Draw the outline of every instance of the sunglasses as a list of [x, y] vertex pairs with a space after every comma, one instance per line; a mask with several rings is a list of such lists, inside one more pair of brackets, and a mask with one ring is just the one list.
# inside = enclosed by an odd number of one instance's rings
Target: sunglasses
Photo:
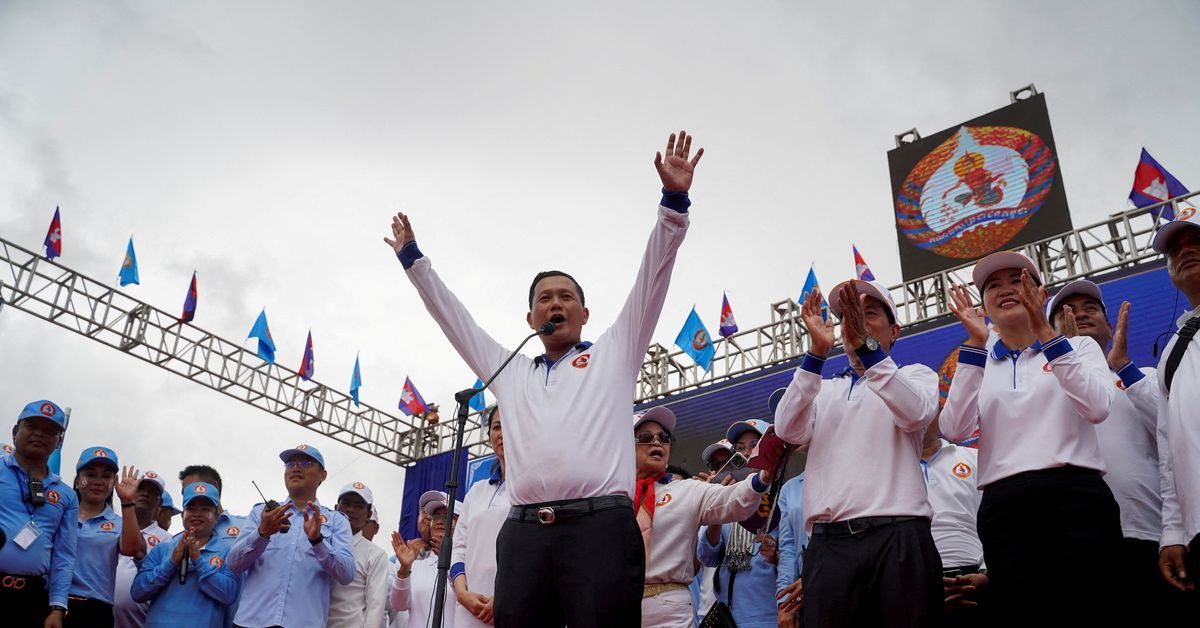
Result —
[[635, 442], [639, 445], [649, 445], [657, 442], [663, 445], [670, 445], [674, 439], [669, 433], [663, 432], [656, 433], [640, 432], [635, 435]]
[[285, 467], [289, 469], [302, 469], [307, 470], [317, 465], [318, 463], [312, 460], [293, 460], [285, 463]]

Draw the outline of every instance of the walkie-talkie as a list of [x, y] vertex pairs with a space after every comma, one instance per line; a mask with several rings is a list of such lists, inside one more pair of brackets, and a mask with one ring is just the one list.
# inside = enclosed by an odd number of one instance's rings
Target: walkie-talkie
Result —
[[[281, 505], [276, 501], [271, 499], [267, 499], [255, 482], [253, 480], [252, 483], [263, 500], [265, 505], [265, 510], [276, 510]], [[290, 522], [286, 521], [281, 525], [280, 533], [287, 533], [290, 529]]]

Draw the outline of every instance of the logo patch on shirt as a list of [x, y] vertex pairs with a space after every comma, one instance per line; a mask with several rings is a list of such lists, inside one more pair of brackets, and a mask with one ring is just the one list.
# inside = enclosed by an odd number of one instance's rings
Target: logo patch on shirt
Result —
[[227, 528], [226, 535], [230, 537], [237, 537], [240, 533], [240, 528], [235, 526], [231, 526]]
[[48, 490], [46, 496], [48, 502], [52, 504], [58, 504], [61, 498], [59, 492], [55, 490]]
[[154, 536], [150, 536], [145, 539], [149, 547], [153, 547], [157, 545], [160, 541], [158, 537]]
[[964, 462], [958, 462], [952, 469], [952, 473], [957, 477], [961, 479], [968, 479], [972, 474], [973, 470], [971, 466]]
[[1048, 362], [1043, 366], [1042, 370], [1046, 373], [1052, 373], [1052, 368], [1049, 362]]
[[574, 368], [582, 369], [587, 367], [590, 361], [590, 354], [586, 353], [575, 358], [571, 363]]
[[7, 443], [2, 444], [2, 449], [5, 454], [10, 454], [14, 452], [14, 447]]
[[329, 520], [327, 516], [323, 514], [320, 515], [320, 520], [322, 524], [326, 524]]
[[223, 562], [220, 556], [214, 556], [209, 559], [209, 564], [215, 568], [219, 569], [223, 566]]
[[115, 530], [115, 523], [110, 521], [101, 524], [100, 529], [103, 531], [109, 532]]
[[664, 506], [672, 501], [672, 496], [670, 493], [666, 493], [660, 498], [656, 504], [656, 508]]
[[1118, 378], [1115, 383], [1116, 387], [1120, 390], [1122, 391], [1126, 390], [1126, 388], [1122, 380]]

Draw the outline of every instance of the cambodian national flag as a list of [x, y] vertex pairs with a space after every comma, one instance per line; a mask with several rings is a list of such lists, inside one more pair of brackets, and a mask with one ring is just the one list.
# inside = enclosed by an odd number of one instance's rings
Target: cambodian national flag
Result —
[[298, 374], [305, 381], [311, 380], [315, 372], [315, 364], [311, 331], [309, 331], [302, 361]]
[[185, 298], [182, 315], [180, 319], [180, 323], [186, 323], [194, 320], [198, 299], [196, 271], [194, 271], [187, 294]]
[[254, 338], [258, 339], [258, 345], [257, 352], [258, 356], [269, 364], [274, 364], [276, 347], [270, 332], [264, 308], [256, 320], [247, 338], [247, 339]]
[[[1135, 177], [1129, 198], [1134, 205], [1139, 208], [1163, 202], [1172, 198], [1189, 193], [1189, 190], [1163, 167], [1143, 148], [1135, 173]], [[1175, 216], [1170, 204], [1150, 212], [1156, 216], [1160, 216], [1168, 220], [1173, 220]]]
[[[809, 294], [820, 288], [815, 273], [815, 267], [810, 264], [810, 269], [804, 284], [798, 303], [803, 306]], [[828, 321], [828, 303], [823, 293], [822, 294], [821, 306], [822, 318]]]
[[359, 390], [362, 386], [362, 379], [360, 369], [359, 359], [357, 355], [352, 375], [350, 386], [350, 393], [353, 401], [356, 407], [360, 405]]
[[[480, 390], [480, 392], [472, 397], [469, 402], [469, 406], [473, 411], [481, 412], [486, 409], [487, 406], [484, 392]], [[481, 379], [478, 379], [473, 386], [474, 389], [483, 389], [483, 383]]]
[[410, 379], [406, 377], [399, 404], [399, 410], [407, 416], [411, 416], [423, 413], [428, 411], [428, 407], [419, 392], [412, 383]]
[[875, 277], [867, 265], [867, 264], [854, 244], [852, 244], [857, 279], [865, 281], [875, 281]]
[[737, 333], [738, 327], [726, 294], [723, 292], [723, 300], [720, 319], [719, 332], [720, 336], [724, 338]]
[[49, 227], [47, 235], [44, 241], [47, 259], [52, 260], [62, 255], [62, 247], [61, 242], [62, 238], [62, 234], [59, 208], [56, 205], [56, 210]]
[[127, 252], [119, 272], [119, 282], [122, 287], [131, 284], [140, 284], [137, 260], [131, 235], [127, 247]]
[[702, 321], [693, 307], [684, 325], [675, 341], [676, 345], [706, 371], [711, 371], [712, 363], [715, 353], [710, 336]]

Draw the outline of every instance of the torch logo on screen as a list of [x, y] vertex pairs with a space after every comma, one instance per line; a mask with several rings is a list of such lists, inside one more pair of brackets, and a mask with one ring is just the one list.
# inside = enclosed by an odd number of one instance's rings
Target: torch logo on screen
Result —
[[908, 174], [895, 201], [897, 224], [906, 238], [920, 248], [945, 257], [961, 259], [975, 259], [1000, 248], [1020, 232], [1042, 205], [1054, 181], [1056, 167], [1052, 153], [1040, 137], [1024, 129], [1005, 126], [963, 127], [943, 143], [925, 155]]

